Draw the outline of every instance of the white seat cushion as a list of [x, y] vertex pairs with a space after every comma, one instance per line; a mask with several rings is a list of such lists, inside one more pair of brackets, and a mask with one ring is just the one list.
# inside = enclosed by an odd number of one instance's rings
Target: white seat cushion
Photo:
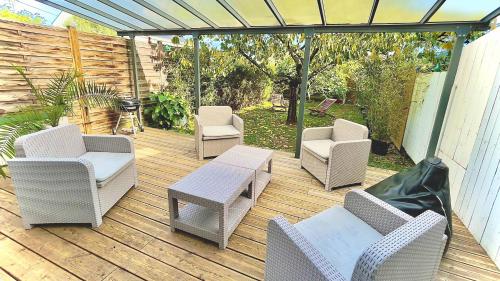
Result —
[[334, 143], [335, 142], [330, 139], [327, 139], [323, 140], [316, 140], [304, 141], [303, 144], [304, 148], [306, 149], [317, 156], [326, 160], [328, 160], [330, 153], [330, 148]]
[[232, 125], [225, 125], [221, 126], [204, 126], [203, 129], [203, 138], [204, 140], [217, 139], [230, 138], [239, 137], [240, 135], [240, 131], [239, 131]]
[[110, 179], [124, 169], [133, 162], [135, 156], [131, 153], [121, 153], [99, 152], [88, 152], [84, 154], [79, 158], [87, 160], [92, 163], [94, 168], [96, 180], [98, 184], [108, 180]]
[[310, 218], [295, 224], [296, 229], [347, 279], [345, 280], [350, 280], [357, 261], [366, 248], [383, 238], [381, 234], [363, 221], [342, 207], [338, 206], [334, 206]]

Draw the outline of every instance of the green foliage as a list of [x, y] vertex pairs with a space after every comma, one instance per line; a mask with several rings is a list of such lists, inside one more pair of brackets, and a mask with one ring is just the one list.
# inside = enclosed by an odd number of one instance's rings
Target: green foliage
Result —
[[[37, 102], [36, 104], [27, 106], [20, 107], [18, 112], [4, 115], [0, 119], [0, 157], [3, 162], [15, 156], [14, 151], [14, 142], [20, 136], [41, 130], [48, 126], [57, 126], [61, 117], [65, 116], [73, 113], [73, 107], [75, 103], [82, 107], [87, 107], [91, 108], [100, 107], [110, 107], [117, 108], [119, 99], [116, 93], [115, 89], [89, 81], [79, 81], [80, 75], [73, 71], [65, 72], [60, 72], [52, 75], [49, 81], [43, 88], [33, 82], [21, 67], [14, 67], [17, 72], [21, 75], [28, 85]], [[0, 171], [0, 175], [6, 178], [5, 164], [1, 162]]]
[[98, 24], [82, 18], [76, 16], [72, 16], [68, 18], [67, 18], [64, 23], [65, 26], [73, 26], [75, 27], [77, 31], [84, 32], [92, 33], [111, 36], [116, 36], [117, 32], [114, 30], [105, 26]]
[[358, 96], [358, 101], [366, 110], [366, 117], [372, 138], [390, 143], [391, 136], [397, 136], [401, 129], [407, 121], [401, 117], [409, 103], [411, 98], [411, 93], [415, 79], [416, 72], [415, 62], [406, 60], [402, 55], [396, 55], [388, 57], [379, 56], [374, 54], [363, 61], [363, 67], [358, 74], [364, 82], [360, 85], [361, 89]]
[[23, 14], [12, 11], [7, 7], [0, 7], [0, 18], [3, 19], [26, 23], [35, 24], [42, 24], [44, 20], [43, 18], [38, 15], [34, 14], [23, 13]]
[[36, 97], [37, 104], [30, 107], [34, 110], [39, 110], [45, 112], [51, 126], [58, 126], [60, 118], [69, 114], [73, 114], [73, 110], [74, 102], [76, 102], [81, 106], [92, 108], [99, 107], [103, 108], [108, 107], [116, 108], [118, 104], [119, 98], [114, 88], [110, 88], [103, 84], [101, 85], [91, 81], [81, 81], [81, 75], [73, 71], [67, 72], [63, 71], [52, 75], [47, 85], [43, 87], [34, 85], [33, 81], [29, 78], [22, 67], [14, 67], [27, 83], [30, 88], [31, 93]]
[[[222, 51], [208, 42], [200, 41], [200, 59], [201, 103], [204, 105], [229, 105], [236, 109], [254, 102], [261, 102], [266, 88], [269, 84], [269, 80], [260, 72], [251, 66], [245, 59], [231, 53]], [[172, 48], [164, 54], [157, 56], [162, 58], [155, 68], [165, 73], [167, 82], [164, 90], [174, 94], [180, 96], [186, 100], [194, 107], [194, 91], [193, 42], [189, 38], [184, 46]]]
[[189, 115], [189, 107], [186, 101], [182, 97], [174, 95], [168, 92], [160, 92], [156, 93], [153, 93], [148, 97], [149, 101], [145, 107], [144, 112], [145, 117], [149, 124], [155, 127], [167, 129], [171, 129], [175, 126], [179, 127], [186, 126], [183, 122], [187, 123]]
[[345, 101], [348, 90], [347, 80], [345, 76], [337, 69], [339, 68], [335, 68], [330, 71], [323, 72], [319, 75], [313, 80], [309, 82], [308, 94], [309, 94], [311, 99], [318, 100], [322, 100], [325, 98], [333, 98], [340, 99]]
[[0, 176], [7, 177], [5, 170], [7, 165], [5, 164], [7, 160], [14, 157], [15, 155], [14, 143], [17, 138], [23, 135], [39, 131], [46, 127], [47, 121], [47, 115], [43, 112], [25, 109], [25, 110], [0, 117], [0, 159], [2, 163], [0, 166]]
[[218, 104], [222, 104], [230, 106], [235, 110], [238, 110], [243, 107], [259, 104], [262, 100], [266, 85], [266, 77], [259, 71], [246, 64], [237, 64], [227, 75], [223, 76], [216, 80], [214, 85], [218, 98]]

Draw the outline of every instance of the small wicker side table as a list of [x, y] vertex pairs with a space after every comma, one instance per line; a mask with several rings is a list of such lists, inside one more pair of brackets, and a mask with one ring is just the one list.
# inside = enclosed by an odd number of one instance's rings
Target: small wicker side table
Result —
[[271, 180], [272, 172], [272, 163], [273, 151], [271, 150], [241, 145], [236, 145], [214, 159], [212, 162], [221, 163], [253, 170], [255, 174], [254, 200], [253, 205], [255, 206], [260, 195]]
[[[218, 243], [220, 249], [225, 249], [229, 237], [252, 206], [253, 202], [254, 174], [253, 170], [214, 162], [210, 162], [182, 179], [169, 188], [168, 193], [171, 231], [178, 229]], [[187, 202], [186, 206], [179, 210], [178, 199]]]

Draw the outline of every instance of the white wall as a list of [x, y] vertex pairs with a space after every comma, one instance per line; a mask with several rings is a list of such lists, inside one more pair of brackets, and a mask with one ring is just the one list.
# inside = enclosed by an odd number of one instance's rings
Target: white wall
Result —
[[438, 148], [438, 155], [450, 167], [450, 181], [452, 206], [455, 212], [500, 268], [500, 113], [500, 28], [480, 38], [474, 42], [464, 47], [449, 103]]
[[430, 140], [438, 105], [440, 99], [445, 78], [447, 72], [434, 72], [432, 73], [420, 73], [417, 75], [414, 88], [403, 141], [403, 146], [408, 155], [416, 164], [425, 158]]

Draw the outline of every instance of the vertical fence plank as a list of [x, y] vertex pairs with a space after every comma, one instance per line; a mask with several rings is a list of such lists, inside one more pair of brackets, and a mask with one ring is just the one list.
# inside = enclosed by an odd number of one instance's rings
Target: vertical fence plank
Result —
[[[78, 79], [80, 83], [84, 82], [84, 76], [83, 78], [84, 73], [82, 64], [82, 60], [81, 56], [80, 47], [77, 30], [73, 27], [68, 27], [69, 41], [71, 49], [71, 52], [73, 60], [73, 68], [79, 75]], [[89, 108], [79, 103], [78, 104], [80, 107], [83, 129], [86, 134], [90, 134], [92, 131], [92, 126], [89, 114]]]

